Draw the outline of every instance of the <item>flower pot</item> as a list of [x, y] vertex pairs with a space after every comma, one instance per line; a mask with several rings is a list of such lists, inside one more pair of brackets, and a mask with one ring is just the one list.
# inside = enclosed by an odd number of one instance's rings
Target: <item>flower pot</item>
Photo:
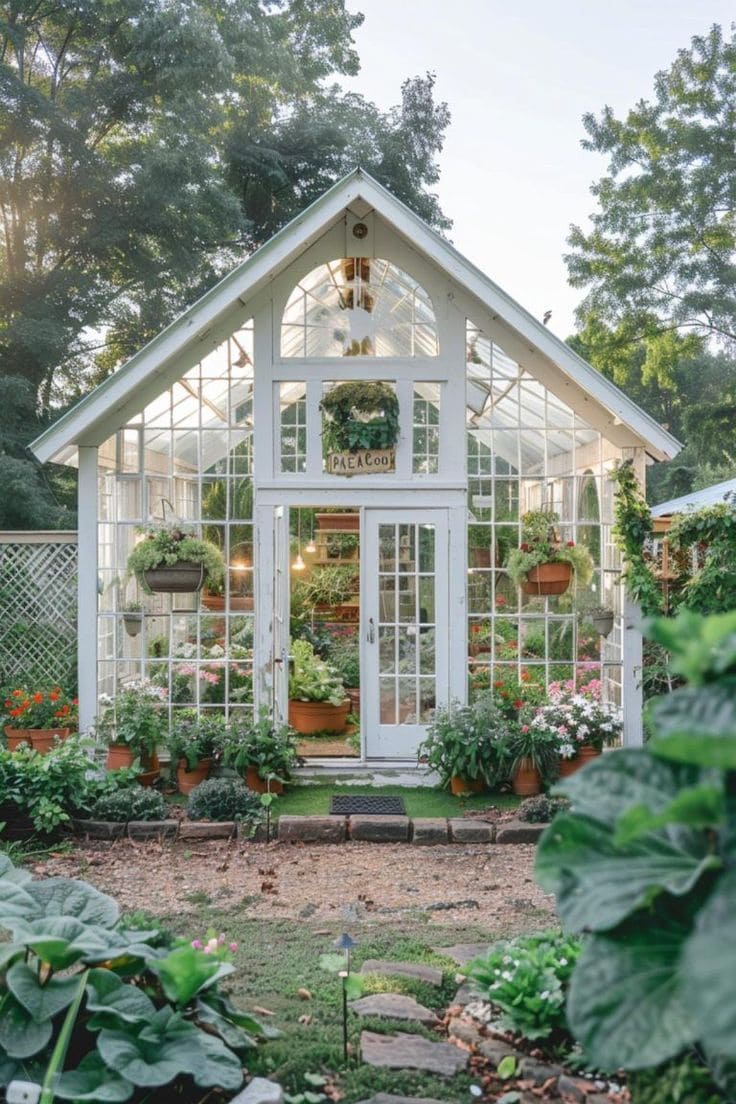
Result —
[[244, 611], [253, 609], [253, 598], [242, 596], [230, 596], [229, 600], [226, 600], [225, 596], [212, 594], [206, 590], [202, 594], [201, 600], [204, 607], [213, 612], [222, 612], [227, 610], [234, 611]]
[[148, 588], [155, 593], [191, 593], [199, 591], [204, 584], [204, 564], [192, 561], [181, 561], [174, 564], [144, 571], [143, 577]]
[[315, 702], [289, 699], [288, 720], [290, 725], [302, 734], [307, 735], [323, 731], [341, 733], [345, 731], [347, 715], [350, 709], [350, 701], [346, 698], [342, 705], [336, 706], [328, 702]]
[[141, 764], [143, 769], [137, 776], [138, 783], [145, 788], [151, 788], [158, 777], [160, 770], [160, 765], [157, 753], [150, 755], [141, 756]]
[[360, 717], [360, 688], [346, 688], [345, 691], [350, 703], [350, 712], [354, 714], [358, 717]]
[[482, 793], [485, 789], [485, 782], [481, 779], [472, 780], [463, 778], [462, 776], [452, 776], [450, 780], [450, 790], [453, 795], [458, 796], [468, 793]]
[[180, 792], [184, 795], [190, 794], [192, 790], [207, 778], [213, 762], [212, 758], [205, 758], [198, 761], [193, 769], [187, 769], [187, 761], [185, 757], [178, 760], [176, 776], [177, 784]]
[[140, 634], [143, 622], [143, 614], [139, 612], [128, 612], [123, 614], [123, 620], [125, 631], [129, 636], [134, 637]]
[[575, 756], [570, 759], [560, 759], [559, 765], [559, 769], [560, 778], [568, 777], [578, 771], [590, 761], [600, 756], [601, 752], [591, 745], [582, 745]]
[[612, 611], [610, 613], [593, 616], [591, 619], [592, 624], [600, 636], [606, 636], [612, 631], [614, 620], [614, 615]]
[[284, 784], [280, 780], [271, 778], [269, 786], [268, 780], [261, 778], [255, 766], [246, 767], [245, 779], [248, 789], [255, 793], [261, 794], [269, 792], [273, 794], [282, 794], [284, 789]]
[[541, 777], [538, 770], [532, 765], [530, 760], [526, 759], [522, 759], [518, 764], [513, 774], [512, 785], [513, 791], [516, 795], [523, 796], [531, 796], [539, 794], [542, 788]]
[[563, 594], [568, 588], [572, 578], [572, 565], [566, 562], [552, 561], [537, 566], [531, 569], [521, 587], [522, 591], [526, 594], [538, 596]]
[[27, 743], [41, 755], [45, 755], [54, 747], [56, 738], [62, 740], [67, 739], [71, 732], [71, 728], [27, 729], [16, 729], [9, 726], [4, 729], [7, 740], [8, 750], [13, 751], [22, 743]]
[[326, 531], [358, 532], [360, 528], [360, 515], [357, 513], [344, 513], [340, 514], [326, 513], [316, 513], [316, 525], [319, 530]]
[[127, 744], [112, 743], [108, 746], [106, 764], [108, 770], [112, 770], [130, 767], [133, 763], [134, 759], [133, 753]]

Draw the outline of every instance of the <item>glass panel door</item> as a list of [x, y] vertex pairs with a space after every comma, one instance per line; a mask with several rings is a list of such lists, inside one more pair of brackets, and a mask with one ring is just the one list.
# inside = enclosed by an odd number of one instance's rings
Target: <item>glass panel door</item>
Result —
[[446, 510], [377, 511], [368, 509], [366, 515], [363, 625], [365, 666], [365, 753], [368, 758], [413, 759], [437, 703], [447, 700], [448, 674], [448, 537]]

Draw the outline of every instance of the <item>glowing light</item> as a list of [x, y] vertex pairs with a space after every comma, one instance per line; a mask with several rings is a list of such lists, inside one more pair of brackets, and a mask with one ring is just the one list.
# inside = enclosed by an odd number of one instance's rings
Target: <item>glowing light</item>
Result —
[[308, 554], [314, 554], [317, 549], [314, 540], [311, 538], [305, 547], [304, 551]]
[[305, 564], [303, 559], [300, 553], [298, 553], [292, 565], [292, 570], [297, 571], [301, 571], [305, 569]]

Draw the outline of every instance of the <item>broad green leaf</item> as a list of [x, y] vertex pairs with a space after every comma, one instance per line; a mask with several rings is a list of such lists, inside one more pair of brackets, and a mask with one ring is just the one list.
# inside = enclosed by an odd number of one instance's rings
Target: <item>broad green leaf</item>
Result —
[[50, 1019], [38, 1025], [23, 1006], [17, 1002], [12, 995], [7, 995], [2, 1003], [0, 1017], [0, 1046], [9, 1057], [20, 1059], [31, 1057], [45, 1048], [52, 1036], [53, 1028]]
[[720, 860], [708, 852], [706, 838], [685, 828], [671, 827], [640, 837], [624, 847], [616, 847], [609, 828], [587, 817], [559, 814], [539, 841], [536, 858], [536, 876], [542, 886], [557, 895], [557, 907], [564, 926], [569, 931], [605, 931], [616, 926], [631, 913], [651, 903], [660, 892], [666, 890], [676, 896], [684, 895], [694, 886], [705, 871], [720, 864]]
[[13, 880], [4, 878], [0, 883], [0, 925], [7, 928], [11, 921], [18, 919], [27, 919], [37, 915], [37, 905], [34, 899], [21, 884]]
[[736, 677], [730, 677], [702, 687], [683, 687], [660, 699], [653, 705], [652, 716], [656, 733], [648, 745], [656, 755], [672, 760], [727, 770], [736, 769]]
[[227, 1045], [234, 1050], [239, 1050], [256, 1047], [257, 1043], [255, 1038], [215, 1009], [203, 1001], [198, 999], [196, 1007], [197, 1020], [212, 1027]]
[[4, 971], [14, 960], [25, 954], [25, 948], [23, 944], [13, 942], [9, 943], [0, 943], [0, 972]]
[[505, 1080], [513, 1076], [516, 1071], [516, 1058], [512, 1055], [506, 1055], [499, 1063], [496, 1071], [499, 1078]]
[[620, 816], [616, 826], [615, 841], [616, 845], [623, 845], [650, 831], [675, 823], [683, 824], [693, 828], [715, 828], [723, 821], [725, 814], [725, 802], [723, 788], [704, 784], [683, 789], [661, 812], [655, 813], [643, 805], [634, 805]]
[[93, 924], [108, 928], [112, 927], [119, 918], [119, 909], [114, 899], [99, 891], [87, 883], [76, 879], [53, 878], [40, 881], [35, 881], [26, 886], [26, 890], [36, 903], [38, 917], [62, 916], [75, 918], [87, 924]]
[[75, 941], [85, 935], [86, 928], [83, 923], [73, 918], [56, 916], [45, 919], [40, 919], [27, 922], [17, 922], [11, 929], [15, 941], [23, 944], [30, 949], [44, 962], [56, 970], [66, 969], [79, 960], [85, 951]]
[[244, 1029], [250, 1035], [273, 1039], [281, 1037], [279, 1030], [273, 1027], [267, 1022], [262, 1023], [254, 1016], [235, 1007], [224, 993], [217, 991], [207, 990], [198, 999], [198, 1004], [203, 1003], [214, 1009], [233, 1023]]
[[7, 971], [6, 980], [8, 988], [15, 998], [26, 1010], [38, 1024], [51, 1019], [68, 1006], [73, 1001], [80, 984], [79, 976], [51, 976], [42, 986], [39, 982], [36, 971], [25, 962], [17, 962]]
[[688, 940], [684, 951], [682, 968], [687, 987], [689, 1005], [699, 1029], [699, 1037], [707, 1041], [713, 1052], [730, 1059], [736, 1059], [736, 1001], [734, 997], [734, 982], [736, 974], [736, 871], [732, 870], [720, 880], [698, 914], [695, 930]]
[[199, 991], [218, 978], [233, 971], [232, 964], [220, 962], [217, 958], [189, 946], [184, 946], [175, 949], [164, 958], [151, 964], [150, 969], [158, 975], [167, 998], [180, 1006], [188, 1003]]
[[645, 629], [647, 636], [665, 646], [672, 654], [672, 670], [694, 685], [704, 684], [714, 676], [720, 676], [736, 671], [736, 610], [706, 617], [696, 612], [684, 609], [674, 618], [658, 618], [647, 622]]
[[85, 1101], [117, 1104], [128, 1100], [134, 1091], [133, 1085], [106, 1067], [97, 1052], [91, 1052], [84, 1057], [76, 1069], [61, 1074], [54, 1088], [55, 1096], [63, 1100], [69, 1100], [80, 1103]]
[[688, 1011], [688, 1003], [681, 989], [678, 965], [684, 941], [689, 929], [686, 922], [674, 920], [664, 906], [647, 915], [636, 917], [611, 934], [588, 937], [573, 974], [567, 1005], [567, 1016], [572, 1032], [594, 1065], [606, 1070], [639, 1069], [658, 1064], [677, 1054], [696, 1038], [696, 1032]]
[[196, 1084], [204, 1088], [217, 1086], [226, 1090], [235, 1091], [241, 1086], [243, 1079], [242, 1062], [221, 1039], [202, 1031], [197, 1032], [196, 1048], [199, 1052], [194, 1064], [193, 1077]]
[[118, 976], [108, 969], [95, 968], [89, 971], [87, 989], [87, 1011], [109, 1014], [127, 1023], [137, 1023], [145, 1021], [155, 1013], [155, 1006], [148, 996], [134, 985], [122, 982]]
[[154, 1087], [166, 1084], [183, 1073], [194, 1073], [194, 1067], [200, 1056], [197, 1041], [198, 1029], [166, 1007], [159, 1010], [146, 1027], [122, 1030], [103, 1029], [98, 1036], [97, 1048], [105, 1064], [121, 1076], [140, 1087]]
[[5, 853], [0, 853], [0, 880], [18, 884], [23, 884], [31, 880], [32, 876], [28, 870], [23, 867], [16, 867]]

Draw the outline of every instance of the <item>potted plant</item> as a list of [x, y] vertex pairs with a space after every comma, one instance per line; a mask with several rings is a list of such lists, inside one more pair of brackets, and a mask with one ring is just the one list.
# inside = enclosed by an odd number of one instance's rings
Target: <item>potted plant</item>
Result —
[[610, 607], [598, 606], [585, 611], [583, 615], [586, 621], [590, 621], [599, 636], [608, 636], [613, 627], [614, 621], [614, 612]]
[[199, 538], [190, 530], [178, 525], [163, 525], [141, 530], [144, 538], [135, 545], [128, 558], [127, 565], [128, 573], [135, 576], [139, 584], [146, 593], [192, 593], [200, 590], [204, 584], [216, 588], [222, 585], [224, 574], [224, 562], [220, 550], [210, 542]]
[[143, 620], [143, 607], [138, 603], [127, 603], [123, 610], [123, 621], [125, 630], [128, 635], [132, 637], [138, 636], [142, 630]]
[[558, 737], [541, 726], [526, 722], [522, 716], [521, 721], [509, 738], [507, 748], [509, 759], [509, 770], [512, 781], [513, 792], [518, 795], [529, 796], [540, 793], [544, 781], [557, 777], [558, 769]]
[[592, 577], [593, 565], [592, 559], [587, 549], [570, 541], [563, 543], [556, 538], [555, 525], [559, 519], [556, 512], [545, 510], [527, 512], [522, 518], [522, 540], [520, 546], [509, 553], [506, 564], [506, 569], [513, 582], [525, 593], [538, 596], [562, 594], [568, 589], [574, 571], [577, 586], [586, 586]]
[[343, 560], [356, 560], [359, 547], [359, 535], [355, 532], [345, 532], [336, 531], [328, 533], [324, 541], [325, 553], [328, 559]]
[[484, 622], [475, 622], [471, 623], [471, 627], [469, 643], [469, 656], [474, 657], [482, 654], [491, 652], [491, 646], [493, 638], [493, 624], [489, 621]]
[[[393, 452], [399, 436], [399, 404], [394, 387], [382, 381], [349, 381], [332, 387], [320, 402], [320, 409], [324, 415], [323, 444], [328, 460], [328, 469], [337, 474], [354, 474], [361, 471], [375, 470], [366, 453], [385, 453], [381, 464], [382, 470], [394, 470]], [[335, 464], [330, 462], [333, 457], [340, 458], [344, 453], [362, 458], [356, 464], [346, 463]]]
[[328, 661], [340, 678], [350, 702], [351, 713], [360, 716], [360, 649], [358, 632], [349, 626], [335, 627], [331, 635], [328, 651]]
[[294, 732], [288, 725], [276, 725], [267, 707], [261, 707], [257, 718], [240, 721], [230, 726], [224, 745], [224, 756], [226, 764], [245, 776], [245, 780], [249, 789], [257, 793], [281, 793], [298, 761]]
[[558, 688], [550, 688], [550, 702], [537, 708], [531, 722], [535, 730], [545, 733], [556, 741], [560, 776], [566, 777], [578, 770], [591, 759], [600, 755], [603, 747], [619, 742], [623, 731], [621, 712], [615, 705], [600, 701], [600, 683], [596, 680], [576, 692], [572, 686], [566, 684]]
[[54, 745], [48, 753], [42, 755], [25, 742], [12, 752], [0, 748], [0, 820], [3, 824], [2, 834], [5, 839], [25, 839], [35, 834], [54, 835], [61, 826], [67, 825], [89, 786], [91, 740], [74, 733], [70, 738]]
[[187, 795], [198, 785], [207, 778], [223, 739], [225, 724], [224, 717], [217, 713], [209, 714], [205, 712], [199, 715], [195, 710], [182, 710], [175, 713], [166, 743], [176, 775], [177, 786], [182, 794]]
[[492, 526], [470, 525], [468, 529], [468, 544], [470, 565], [476, 568], [492, 568], [492, 553], [493, 531]]
[[314, 515], [319, 532], [359, 532], [360, 526], [360, 516], [358, 512], [348, 511], [337, 509], [327, 509]]
[[330, 665], [315, 654], [313, 646], [307, 640], [293, 640], [291, 646], [292, 660], [289, 681], [289, 722], [300, 734], [307, 735], [322, 731], [344, 732], [350, 705], [340, 677]]
[[426, 736], [418, 750], [419, 760], [439, 775], [442, 786], [457, 795], [469, 792], [480, 792], [496, 783], [501, 776], [505, 742], [508, 734], [508, 725], [501, 713], [487, 695], [483, 695], [471, 705], [462, 705], [456, 700], [436, 710]]
[[357, 596], [359, 589], [359, 566], [343, 565], [327, 565], [314, 568], [304, 583], [303, 599], [315, 612], [336, 616], [354, 612], [356, 606], [348, 600]]
[[152, 785], [159, 773], [157, 747], [164, 737], [167, 726], [167, 716], [164, 707], [167, 695], [164, 689], [142, 680], [119, 691], [115, 700], [105, 695], [101, 696], [100, 703], [103, 709], [98, 722], [98, 734], [108, 742], [107, 764], [108, 770], [132, 766], [137, 759], [143, 768], [137, 778], [142, 785]]
[[31, 690], [24, 688], [13, 688], [4, 703], [6, 709], [4, 729], [9, 750], [13, 750], [23, 743], [27, 743], [41, 754], [47, 754], [58, 740], [65, 740], [77, 723], [77, 699], [69, 697], [59, 686], [48, 690]]

